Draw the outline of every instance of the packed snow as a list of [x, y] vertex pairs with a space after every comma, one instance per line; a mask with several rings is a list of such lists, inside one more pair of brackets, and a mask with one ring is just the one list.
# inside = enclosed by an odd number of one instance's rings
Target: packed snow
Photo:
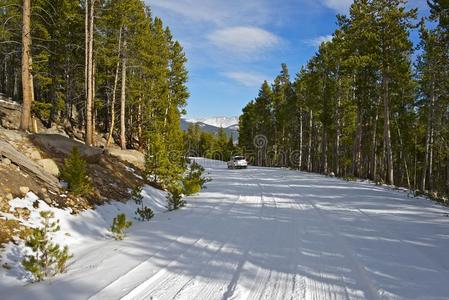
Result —
[[[282, 169], [251, 168], [247, 170], [227, 170], [225, 163], [201, 159], [213, 180], [202, 193], [187, 199], [188, 206], [178, 211], [158, 214], [148, 223], [135, 222], [126, 239], [119, 242], [109, 238], [107, 232], [111, 217], [121, 210], [130, 209], [125, 205], [113, 208], [113, 204], [75, 217], [61, 212], [57, 215], [65, 225], [62, 230], [71, 234], [66, 240], [75, 255], [66, 273], [47, 282], [26, 285], [4, 270], [0, 282], [0, 298], [5, 299], [313, 299], [449, 299], [449, 209], [422, 198], [411, 198], [404, 192], [365, 183], [348, 182], [333, 178]], [[28, 205], [26, 200], [15, 200], [14, 205]], [[8, 254], [14, 256], [14, 250]]]

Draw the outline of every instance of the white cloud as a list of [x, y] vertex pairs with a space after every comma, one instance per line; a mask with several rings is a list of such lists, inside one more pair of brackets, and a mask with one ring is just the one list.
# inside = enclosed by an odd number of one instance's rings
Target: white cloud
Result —
[[191, 22], [206, 22], [216, 24], [223, 26], [227, 26], [239, 24], [243, 21], [247, 23], [260, 25], [269, 23], [273, 19], [272, 10], [272, 5], [271, 0], [247, 0], [245, 1], [237, 0], [155, 0], [144, 0], [153, 7], [179, 16]]
[[305, 40], [305, 43], [310, 46], [317, 47], [318, 47], [324, 42], [332, 41], [333, 37], [332, 35], [326, 35], [324, 36], [318, 36], [318, 37], [307, 40]]
[[244, 72], [224, 72], [223, 75], [240, 83], [248, 87], [257, 87], [261, 86], [265, 79], [267, 78], [261, 74], [256, 73]]
[[251, 55], [257, 55], [264, 51], [272, 49], [279, 45], [281, 41], [279, 37], [263, 29], [255, 27], [246, 27], [243, 26], [239, 27], [231, 27], [217, 30], [208, 35], [208, 40], [214, 45], [222, 50], [244, 56]]
[[324, 0], [324, 4], [328, 7], [334, 10], [339, 13], [347, 13], [349, 10], [349, 8], [354, 1], [355, 0]]

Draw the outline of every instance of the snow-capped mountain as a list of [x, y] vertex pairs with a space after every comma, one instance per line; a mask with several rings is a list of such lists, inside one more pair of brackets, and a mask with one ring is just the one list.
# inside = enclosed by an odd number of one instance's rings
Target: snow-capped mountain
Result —
[[239, 118], [237, 117], [213, 117], [209, 118], [197, 118], [199, 119], [194, 118], [190, 119], [186, 119], [187, 122], [192, 123], [201, 123], [212, 126], [220, 128], [220, 127], [225, 128], [234, 127], [231, 129], [238, 129]]
[[198, 124], [203, 131], [210, 132], [214, 134], [217, 134], [220, 128], [224, 128], [225, 131], [229, 137], [233, 137], [234, 141], [237, 142], [239, 134], [238, 133], [239, 125], [238, 127], [239, 117], [212, 117], [210, 118], [186, 118], [181, 119], [181, 126], [183, 130], [187, 130], [190, 124]]

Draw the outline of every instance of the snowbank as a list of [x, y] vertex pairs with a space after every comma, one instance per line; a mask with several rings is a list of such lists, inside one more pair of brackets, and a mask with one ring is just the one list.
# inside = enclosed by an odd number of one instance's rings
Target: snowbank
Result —
[[[23, 198], [16, 198], [10, 201], [10, 213], [6, 213], [0, 212], [0, 217], [12, 220], [17, 220], [27, 227], [34, 228], [41, 226], [40, 212], [45, 211], [52, 211], [55, 216], [55, 220], [59, 220], [60, 224], [61, 230], [53, 234], [53, 241], [63, 246], [68, 245], [70, 250], [76, 258], [79, 253], [89, 245], [100, 240], [111, 239], [111, 235], [109, 229], [112, 223], [113, 218], [119, 213], [123, 213], [130, 219], [135, 221], [135, 212], [138, 206], [131, 199], [128, 203], [124, 203], [113, 201], [108, 204], [98, 207], [94, 210], [88, 210], [74, 216], [71, 209], [60, 209], [48, 206], [48, 204], [41, 200], [34, 193], [30, 192]], [[20, 285], [30, 281], [31, 277], [29, 273], [25, 271], [21, 265], [21, 259], [28, 253], [23, 241], [19, 241], [17, 244], [10, 242], [0, 253], [0, 265], [8, 266], [9, 270], [0, 266], [0, 290], [3, 284], [8, 286], [15, 285]], [[158, 190], [149, 186], [144, 186], [142, 193], [144, 205], [151, 208], [156, 214], [166, 210], [166, 192]], [[16, 208], [27, 208], [30, 212], [30, 217], [26, 220], [17, 218], [12, 214]]]

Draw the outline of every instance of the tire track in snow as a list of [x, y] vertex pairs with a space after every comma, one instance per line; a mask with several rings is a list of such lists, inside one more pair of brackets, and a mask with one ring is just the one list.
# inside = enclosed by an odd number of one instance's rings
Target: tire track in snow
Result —
[[[326, 226], [335, 238], [335, 243], [343, 252], [347, 262], [351, 267], [351, 269], [357, 273], [358, 277], [358, 282], [366, 293], [364, 296], [365, 299], [376, 300], [381, 300], [380, 290], [369, 276], [365, 268], [359, 261], [356, 255], [350, 247], [345, 242], [345, 237], [337, 230], [338, 226], [329, 218], [326, 215], [314, 202], [313, 200], [309, 199], [306, 195], [299, 193], [304, 200], [312, 207], [319, 217], [320, 220], [323, 221], [324, 226]], [[341, 281], [345, 290], [345, 294], [348, 300], [349, 298], [349, 293], [347, 287], [345, 283], [348, 280], [341, 274]], [[291, 185], [287, 185], [297, 192], [299, 192]]]
[[[177, 274], [173, 274], [167, 270], [169, 268], [176, 264], [181, 259], [186, 258], [189, 253], [186, 251], [181, 254], [163, 266], [164, 267], [155, 274], [149, 278], [142, 282], [132, 290], [127, 293], [122, 299], [147, 299], [150, 295], [154, 288], [160, 287], [164, 283], [171, 286], [169, 287], [173, 289], [173, 284], [179, 284], [179, 279], [180, 281], [183, 275]], [[187, 246], [189, 251], [196, 249], [196, 245], [202, 242], [206, 242], [202, 249], [208, 248], [207, 241], [201, 238], [195, 242]], [[227, 210], [224, 214], [220, 214], [220, 216], [224, 216], [229, 214], [238, 202], [242, 199], [241, 194], [232, 204]], [[207, 225], [211, 217], [203, 219], [202, 225]], [[175, 295], [184, 287], [180, 287], [177, 291], [175, 288]], [[208, 232], [212, 234], [213, 228], [212, 226]], [[169, 282], [171, 277], [176, 282]], [[196, 253], [191, 253], [191, 255], [196, 255]], [[152, 284], [158, 284], [154, 287]], [[202, 229], [206, 226], [201, 226]], [[168, 278], [164, 278], [165, 275]], [[168, 298], [165, 295], [164, 298]]]
[[[174, 240], [170, 242], [166, 247], [160, 247], [164, 248], [151, 255], [144, 260], [140, 262], [132, 268], [118, 277], [100, 290], [95, 293], [88, 298], [91, 299], [102, 299], [101, 294], [105, 293], [107, 294], [110, 289], [111, 293], [115, 293], [114, 288], [119, 285], [122, 280], [136, 272], [146, 264], [151, 264], [151, 260], [156, 257], [163, 254], [166, 250], [180, 242], [184, 238], [186, 237], [186, 234], [182, 234], [184, 235], [179, 236]], [[224, 207], [210, 207], [206, 216], [207, 216], [201, 224], [204, 225], [207, 223], [208, 218], [211, 218], [210, 214], [214, 211], [219, 211]], [[231, 210], [234, 205], [240, 200], [241, 196], [239, 195], [232, 203], [227, 205], [226, 209]], [[202, 239], [197, 239], [192, 246], [201, 240]]]

